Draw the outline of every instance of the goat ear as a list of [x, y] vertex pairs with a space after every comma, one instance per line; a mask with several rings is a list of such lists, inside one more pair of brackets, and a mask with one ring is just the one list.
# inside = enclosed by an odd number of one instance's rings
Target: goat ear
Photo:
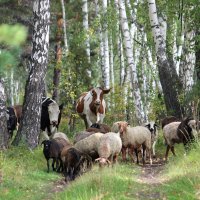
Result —
[[145, 125], [145, 127], [150, 128], [150, 124], [149, 123]]
[[110, 92], [111, 88], [109, 89], [103, 89], [103, 93], [106, 94], [108, 94]]
[[97, 158], [96, 160], [95, 158], [95, 162], [99, 161], [100, 159], [101, 158]]
[[62, 110], [64, 106], [64, 104], [60, 104], [62, 105], [59, 105], [59, 110]]

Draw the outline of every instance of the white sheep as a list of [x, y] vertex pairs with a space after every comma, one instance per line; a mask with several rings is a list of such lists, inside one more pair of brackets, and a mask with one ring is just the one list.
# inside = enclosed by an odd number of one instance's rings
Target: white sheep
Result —
[[174, 156], [176, 155], [174, 149], [175, 142], [176, 143], [183, 143], [186, 151], [188, 150], [189, 146], [188, 146], [191, 142], [195, 140], [195, 138], [197, 131], [197, 125], [196, 121], [190, 118], [187, 118], [180, 122], [173, 122], [168, 124], [164, 126], [163, 130], [163, 134], [167, 147], [166, 149], [165, 160], [167, 160], [170, 148]]
[[74, 145], [75, 148], [84, 153], [89, 155], [94, 159], [98, 158], [98, 149], [97, 151], [98, 144], [100, 137], [104, 135], [103, 133], [95, 133], [81, 140], [75, 144]]
[[152, 164], [151, 153], [152, 146], [151, 143], [151, 133], [146, 127], [142, 126], [130, 127], [127, 122], [119, 121], [120, 122], [115, 122], [112, 127], [111, 130], [115, 132], [119, 132], [122, 140], [122, 159], [125, 160], [126, 158], [126, 149], [129, 148], [130, 148], [132, 152], [134, 149], [137, 157], [137, 163], [139, 163], [138, 154], [137, 150], [142, 147], [143, 151], [143, 164], [145, 164], [146, 156], [146, 149], [148, 150], [149, 154], [150, 164]]
[[54, 134], [53, 135], [51, 138], [53, 139], [58, 138], [62, 138], [67, 141], [69, 142], [69, 140], [66, 134], [61, 132], [57, 132]]
[[106, 163], [110, 164], [111, 163], [116, 163], [117, 161], [118, 154], [121, 152], [122, 144], [121, 137], [120, 139], [119, 133], [118, 133], [109, 132], [105, 134], [99, 139], [98, 150], [99, 158], [98, 158], [94, 161], [98, 161], [100, 167], [106, 164]]

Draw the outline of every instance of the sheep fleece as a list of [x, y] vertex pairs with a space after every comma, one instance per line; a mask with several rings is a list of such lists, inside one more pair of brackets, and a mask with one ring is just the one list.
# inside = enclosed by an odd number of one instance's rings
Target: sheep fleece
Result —
[[98, 151], [99, 157], [109, 158], [112, 154], [113, 155], [120, 153], [122, 146], [122, 142], [118, 134], [116, 133], [111, 132], [107, 133], [100, 138], [98, 146]]

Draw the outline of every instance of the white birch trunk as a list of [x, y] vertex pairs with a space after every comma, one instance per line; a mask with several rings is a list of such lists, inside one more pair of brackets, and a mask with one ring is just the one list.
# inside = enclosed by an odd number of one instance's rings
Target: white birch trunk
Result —
[[[110, 68], [109, 57], [109, 53], [108, 36], [107, 24], [106, 20], [104, 20], [104, 24], [102, 26], [102, 37], [104, 53], [104, 57], [103, 58], [104, 62], [104, 66], [103, 77], [104, 87], [106, 88], [110, 88]], [[102, 8], [104, 16], [106, 15], [107, 11], [107, 0], [103, 0], [102, 3]]]
[[115, 84], [114, 71], [114, 62], [113, 58], [114, 60], [113, 55], [113, 46], [112, 41], [112, 37], [110, 34], [109, 39], [110, 53], [110, 60], [109, 58], [110, 62], [110, 71], [111, 79], [113, 94], [115, 91], [115, 87], [114, 89]]
[[195, 52], [192, 50], [195, 44], [194, 43], [195, 32], [193, 31], [189, 31], [191, 32], [187, 32], [185, 38], [186, 38], [185, 40], [183, 56], [183, 59], [181, 63], [180, 70], [180, 74], [181, 80], [183, 84], [184, 89], [186, 93], [190, 91], [191, 90], [194, 83], [194, 77], [193, 79], [194, 74], [195, 60]]
[[14, 103], [14, 73], [12, 68], [11, 70], [11, 75], [10, 80], [11, 94], [10, 92], [11, 104], [13, 107]]
[[182, 27], [180, 39], [180, 42], [177, 48], [176, 62], [176, 66], [175, 64], [177, 73], [179, 76], [180, 70], [180, 66], [181, 58], [183, 51], [184, 39], [185, 41], [184, 32], [184, 28], [183, 28], [185, 23], [184, 22], [184, 18], [182, 18], [182, 22], [180, 23], [182, 23]]
[[82, 4], [83, 20], [83, 27], [85, 31], [86, 36], [85, 43], [86, 49], [86, 53], [88, 61], [89, 64], [90, 62], [90, 42], [88, 32], [89, 34], [89, 29], [88, 14], [88, 4], [87, 0], [82, 0]]
[[126, 76], [125, 67], [124, 54], [122, 40], [122, 36], [120, 32], [118, 39], [118, 55], [120, 63], [120, 84], [121, 86], [124, 85]]
[[159, 23], [160, 31], [162, 37], [165, 43], [166, 43], [167, 28], [167, 23], [165, 18], [163, 17], [159, 17], [158, 19]]
[[166, 44], [159, 26], [157, 12], [155, 0], [148, 0], [149, 14], [150, 22], [154, 40], [156, 50], [157, 60], [159, 75], [162, 86], [164, 97], [166, 108], [168, 112], [173, 112], [173, 116], [174, 115], [179, 118], [182, 117], [182, 111], [181, 106], [178, 99], [179, 92], [178, 77], [176, 73], [175, 67], [171, 66], [170, 65], [167, 57], [166, 50]]
[[3, 81], [1, 77], [0, 79], [0, 149], [3, 150], [1, 149], [6, 149], [8, 146], [8, 131], [7, 126], [6, 109], [6, 97]]
[[131, 38], [132, 45], [134, 46], [134, 42], [135, 34], [137, 30], [136, 21], [137, 12], [137, 8], [138, 0], [134, 0], [134, 8], [132, 8], [130, 1], [131, 0], [126, 0], [126, 4], [129, 10], [131, 17], [131, 24], [130, 28]]
[[133, 55], [133, 48], [131, 44], [131, 38], [130, 31], [128, 25], [125, 7], [124, 1], [123, 0], [119, 0], [118, 3], [119, 3], [120, 23], [123, 35], [124, 42], [127, 60], [128, 64], [130, 68], [131, 73], [131, 77], [133, 92], [134, 101], [136, 114], [136, 117], [139, 123], [143, 123], [144, 121], [144, 113], [143, 106], [142, 104], [140, 91], [138, 83], [137, 70], [134, 62]]

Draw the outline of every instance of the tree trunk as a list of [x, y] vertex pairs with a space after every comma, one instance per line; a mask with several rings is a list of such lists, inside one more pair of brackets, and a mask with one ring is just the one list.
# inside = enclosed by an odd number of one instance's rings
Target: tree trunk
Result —
[[114, 70], [114, 63], [113, 50], [112, 35], [110, 35], [109, 38], [110, 53], [110, 60], [109, 58], [110, 65], [110, 69], [111, 79], [112, 87], [111, 85], [113, 93], [115, 92], [115, 88], [114, 90], [115, 85]]
[[64, 53], [67, 53], [68, 51], [68, 45], [67, 38], [67, 34], [66, 29], [67, 31], [66, 26], [66, 14], [65, 9], [64, 0], [61, 0], [62, 11], [63, 25], [64, 39], [64, 46], [65, 48]]
[[13, 142], [14, 145], [18, 145], [21, 139], [28, 147], [32, 149], [36, 147], [38, 143], [38, 138], [40, 131], [41, 107], [44, 88], [44, 81], [47, 69], [48, 56], [49, 40], [49, 33], [50, 11], [50, 7], [49, 0], [35, 0], [33, 8], [34, 18], [34, 26], [32, 42], [33, 47], [31, 57], [31, 69], [26, 85], [24, 101], [22, 115], [22, 120], [19, 127], [15, 140]]
[[[195, 69], [196, 69], [197, 81], [200, 82], [200, 40], [198, 39], [196, 39], [195, 43], [196, 49], [195, 54], [196, 58], [196, 62]], [[196, 33], [196, 37], [199, 38], [200, 36], [200, 30], [197, 30]]]
[[56, 66], [54, 68], [53, 85], [53, 92], [52, 99], [53, 99], [58, 102], [59, 100], [59, 85], [61, 73], [62, 63], [62, 49], [61, 45], [62, 41], [63, 21], [62, 14], [59, 13], [57, 16], [57, 25], [56, 42], [55, 50], [56, 52]]
[[186, 93], [190, 91], [191, 90], [194, 83], [194, 79], [193, 78], [194, 74], [195, 58], [195, 53], [193, 49], [192, 51], [194, 44], [194, 39], [195, 35], [194, 31], [188, 31], [187, 33], [186, 31], [184, 43], [183, 52], [180, 68], [180, 78], [183, 85], [184, 92]]
[[130, 69], [131, 75], [131, 79], [133, 94], [135, 107], [135, 111], [136, 117], [139, 123], [143, 123], [144, 121], [144, 114], [142, 102], [141, 97], [140, 90], [138, 82], [138, 79], [136, 66], [134, 62], [133, 55], [133, 48], [131, 44], [131, 37], [128, 25], [125, 7], [124, 1], [123, 0], [119, 0], [118, 2], [120, 14], [120, 23], [122, 31], [124, 44], [125, 46], [125, 50], [127, 61], [128, 64]]
[[174, 66], [170, 66], [166, 53], [166, 44], [162, 34], [161, 33], [158, 21], [155, 0], [148, 0], [149, 12], [149, 16], [155, 44], [156, 48], [157, 61], [160, 79], [163, 91], [165, 104], [168, 114], [173, 115], [179, 118], [181, 118], [183, 113], [182, 114], [182, 109], [180, 104], [178, 100], [179, 90], [180, 92], [181, 85], [175, 70]]
[[3, 82], [3, 81], [0, 77], [0, 150], [2, 149], [6, 149], [8, 146], [8, 138], [9, 138], [7, 126], [6, 109], [6, 99], [4, 87]]
[[89, 64], [90, 62], [90, 42], [88, 32], [89, 34], [89, 29], [88, 14], [88, 4], [87, 0], [82, 0], [82, 4], [83, 20], [83, 27], [85, 31], [86, 36], [85, 43], [86, 49], [86, 53], [88, 61]]
[[[108, 37], [108, 33], [107, 20], [104, 20], [102, 26], [102, 38], [103, 48], [104, 56], [103, 54], [104, 69], [102, 73], [103, 73], [103, 83], [105, 88], [110, 88], [110, 69], [109, 56], [109, 52]], [[103, 0], [102, 3], [102, 8], [104, 16], [105, 18], [107, 14], [107, 0]]]

